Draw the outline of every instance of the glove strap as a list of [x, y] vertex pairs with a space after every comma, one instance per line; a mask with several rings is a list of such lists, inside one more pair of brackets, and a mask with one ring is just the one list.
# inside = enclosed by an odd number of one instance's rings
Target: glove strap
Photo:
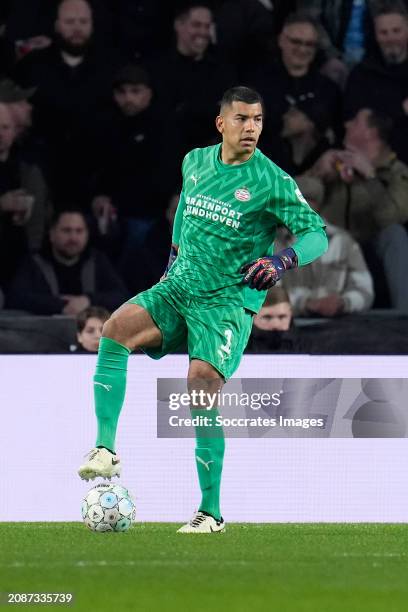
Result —
[[171, 246], [169, 258], [167, 266], [165, 272], [166, 276], [172, 266], [177, 257], [178, 253], [178, 246], [174, 244], [171, 245]]
[[285, 270], [294, 268], [298, 266], [298, 259], [296, 254], [293, 248], [286, 248], [276, 254], [277, 257], [281, 260]]

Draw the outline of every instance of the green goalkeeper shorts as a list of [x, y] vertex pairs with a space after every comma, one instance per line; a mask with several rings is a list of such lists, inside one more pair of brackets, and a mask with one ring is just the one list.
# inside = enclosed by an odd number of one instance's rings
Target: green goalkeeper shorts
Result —
[[147, 310], [162, 334], [162, 345], [157, 348], [141, 348], [147, 355], [155, 359], [159, 359], [169, 353], [175, 352], [187, 344], [189, 358], [202, 360], [212, 365], [226, 380], [230, 378], [239, 365], [244, 350], [247, 344], [251, 330], [253, 313], [238, 305], [217, 304], [216, 300], [206, 299], [188, 295], [179, 288], [172, 278], [167, 278], [152, 287], [130, 299], [128, 303], [140, 305]]

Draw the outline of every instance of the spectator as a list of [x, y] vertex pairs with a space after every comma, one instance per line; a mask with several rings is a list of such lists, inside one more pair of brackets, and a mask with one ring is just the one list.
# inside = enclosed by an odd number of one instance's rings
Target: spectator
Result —
[[283, 124], [281, 134], [281, 145], [279, 153], [275, 157], [275, 162], [291, 175], [298, 175], [308, 170], [317, 160], [330, 146], [329, 140], [322, 132], [324, 128], [317, 117], [314, 122], [302, 111], [298, 108], [294, 106], [289, 109], [283, 116], [282, 120]]
[[[329, 241], [329, 246], [327, 251], [322, 257], [301, 269], [295, 270], [288, 280], [284, 279], [281, 284], [288, 292], [295, 316], [316, 316], [331, 317], [343, 314], [362, 312], [370, 308], [374, 298], [373, 281], [359, 246], [348, 232], [328, 223], [326, 229]], [[317, 212], [321, 213], [324, 195], [323, 187], [319, 180], [309, 177], [298, 177], [297, 181], [299, 188], [310, 205]]]
[[9, 106], [0, 102], [0, 284], [6, 289], [21, 259], [27, 251], [36, 251], [41, 245], [44, 235], [47, 213], [47, 188], [39, 168], [22, 160], [19, 152], [14, 145], [16, 133]]
[[180, 136], [183, 154], [194, 147], [206, 146], [213, 143], [215, 136], [213, 117], [217, 114], [218, 106], [223, 92], [235, 83], [235, 71], [220, 60], [210, 46], [213, 23], [213, 14], [203, 2], [196, 2], [178, 12], [174, 24], [176, 36], [176, 45], [172, 50], [152, 64], [153, 85], [159, 102], [161, 112], [167, 117], [174, 117], [175, 125]]
[[408, 147], [406, 135], [408, 128], [408, 15], [406, 9], [399, 4], [394, 2], [378, 10], [374, 17], [375, 39], [378, 47], [352, 70], [347, 85], [345, 93], [345, 111], [347, 119], [363, 108], [371, 108], [390, 117], [394, 123], [394, 127], [391, 139], [394, 149], [400, 158], [408, 164]]
[[0, 103], [6, 104], [10, 112], [15, 125], [16, 137], [15, 145], [22, 160], [29, 164], [38, 166], [45, 177], [46, 172], [44, 142], [40, 134], [33, 127], [33, 107], [31, 101], [32, 96], [35, 92], [35, 88], [23, 89], [16, 83], [9, 79], [5, 79], [0, 82]]
[[14, 280], [9, 297], [10, 307], [29, 311], [33, 313], [46, 315], [57, 314], [76, 315], [84, 309], [92, 305], [100, 305], [112, 311], [118, 307], [127, 297], [123, 283], [106, 257], [101, 253], [90, 247], [88, 241], [89, 234], [84, 215], [80, 210], [60, 210], [54, 217], [49, 233], [49, 242], [40, 253], [31, 256], [23, 263]]
[[[374, 280], [384, 273], [387, 279], [393, 307], [406, 311], [408, 307], [408, 285], [406, 281], [406, 261], [408, 261], [408, 240], [407, 233], [402, 225], [408, 221], [408, 167], [399, 160], [388, 144], [390, 121], [370, 109], [361, 109], [353, 119], [346, 123], [345, 150], [329, 150], [319, 159], [311, 170], [311, 174], [321, 179], [325, 186], [324, 204], [321, 213], [330, 223], [349, 230], [354, 239], [359, 242], [373, 275]], [[381, 260], [384, 270], [380, 271], [372, 264], [372, 251]]]
[[33, 100], [35, 118], [34, 123], [38, 131], [45, 139], [48, 149], [48, 175], [54, 198], [60, 200], [67, 197], [67, 193], [77, 200], [79, 194], [85, 194], [89, 172], [92, 167], [92, 161], [88, 153], [89, 129], [98, 110], [108, 103], [112, 76], [118, 65], [118, 59], [109, 49], [99, 50], [94, 43], [93, 30], [93, 18], [90, 4], [85, 0], [62, 0], [58, 5], [53, 44], [43, 49], [31, 52], [17, 64], [15, 73], [16, 79], [23, 87], [37, 87]]
[[350, 67], [354, 65], [361, 60], [366, 50], [372, 46], [372, 14], [379, 0], [332, 0], [328, 2], [324, 0], [298, 0], [298, 9], [305, 10], [315, 17], [321, 23], [321, 45], [323, 49], [325, 58], [322, 71], [325, 75], [331, 78], [342, 87], [344, 87]]
[[281, 286], [275, 286], [267, 292], [264, 304], [258, 314], [254, 316], [253, 326], [250, 339], [247, 348], [247, 352], [256, 353], [295, 353], [305, 352], [306, 348], [296, 329], [293, 324], [292, 308], [289, 299], [288, 293]]
[[162, 116], [153, 102], [153, 93], [148, 74], [141, 67], [129, 65], [119, 70], [114, 80], [113, 96], [114, 104], [112, 110], [96, 126], [96, 134], [93, 145], [93, 158], [98, 161], [99, 168], [94, 177], [92, 188], [93, 196], [92, 207], [102, 233], [109, 233], [109, 225], [117, 216], [122, 229], [120, 240], [121, 246], [121, 270], [125, 273], [128, 265], [133, 276], [134, 249], [143, 246], [147, 234], [154, 224], [164, 213], [166, 203], [171, 192], [179, 160], [177, 154], [177, 135], [170, 132], [167, 122], [167, 116]]
[[255, 70], [248, 79], [263, 96], [266, 110], [266, 117], [261, 148], [266, 154], [278, 163], [282, 163], [282, 142], [276, 137], [283, 132], [284, 123], [297, 124], [296, 129], [302, 133], [316, 130], [322, 137], [327, 136], [332, 143], [339, 128], [341, 113], [341, 94], [339, 88], [329, 79], [320, 74], [315, 62], [318, 39], [318, 27], [313, 18], [303, 13], [294, 13], [287, 18], [278, 39], [280, 54]]
[[[52, 43], [56, 10], [60, 4], [60, 0], [18, 0], [12, 0], [7, 21], [6, 38], [14, 47], [18, 57], [22, 57], [31, 51], [46, 48]], [[100, 45], [110, 43], [112, 39], [112, 16], [110, 8], [110, 0], [90, 0], [94, 18], [97, 41]]]
[[343, 150], [331, 149], [322, 155], [311, 170], [312, 174], [323, 179], [326, 186], [325, 202], [322, 211], [328, 221], [349, 230], [360, 243], [372, 238], [381, 229], [393, 223], [406, 223], [408, 219], [408, 167], [398, 159], [388, 143], [391, 124], [388, 118], [380, 115], [371, 109], [366, 108], [361, 110], [345, 124], [346, 130]]
[[76, 318], [77, 326], [77, 339], [79, 346], [72, 347], [73, 350], [78, 353], [97, 353], [102, 332], [103, 325], [108, 319], [110, 315], [109, 311], [102, 307], [96, 306], [86, 308], [78, 314]]
[[273, 331], [288, 331], [292, 324], [292, 307], [290, 302], [288, 293], [280, 287], [274, 287], [268, 291], [266, 299], [261, 309], [254, 317], [254, 325], [258, 330]]
[[11, 115], [14, 124], [16, 141], [21, 140], [28, 132], [32, 125], [32, 105], [29, 100], [35, 92], [35, 88], [24, 89], [9, 79], [4, 79], [0, 81], [0, 102], [7, 105]]

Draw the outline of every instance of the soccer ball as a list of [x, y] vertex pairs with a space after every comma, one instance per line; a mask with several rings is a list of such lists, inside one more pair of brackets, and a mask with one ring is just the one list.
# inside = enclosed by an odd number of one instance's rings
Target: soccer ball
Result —
[[135, 520], [136, 514], [135, 506], [127, 489], [120, 485], [100, 483], [90, 490], [82, 502], [82, 517], [86, 526], [92, 531], [101, 532], [111, 531], [122, 532], [127, 531]]

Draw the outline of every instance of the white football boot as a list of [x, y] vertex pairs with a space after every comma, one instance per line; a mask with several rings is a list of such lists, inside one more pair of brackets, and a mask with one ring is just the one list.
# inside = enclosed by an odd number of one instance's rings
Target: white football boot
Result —
[[202, 511], [197, 511], [191, 520], [180, 528], [178, 529], [177, 533], [202, 533], [225, 532], [225, 523], [222, 518], [218, 521], [212, 516], [207, 513]]
[[104, 448], [94, 448], [86, 455], [87, 461], [82, 465], [80, 467], [78, 471], [79, 476], [84, 480], [92, 480], [98, 477], [106, 478], [110, 480], [113, 476], [120, 476], [121, 470], [120, 460], [117, 455]]

